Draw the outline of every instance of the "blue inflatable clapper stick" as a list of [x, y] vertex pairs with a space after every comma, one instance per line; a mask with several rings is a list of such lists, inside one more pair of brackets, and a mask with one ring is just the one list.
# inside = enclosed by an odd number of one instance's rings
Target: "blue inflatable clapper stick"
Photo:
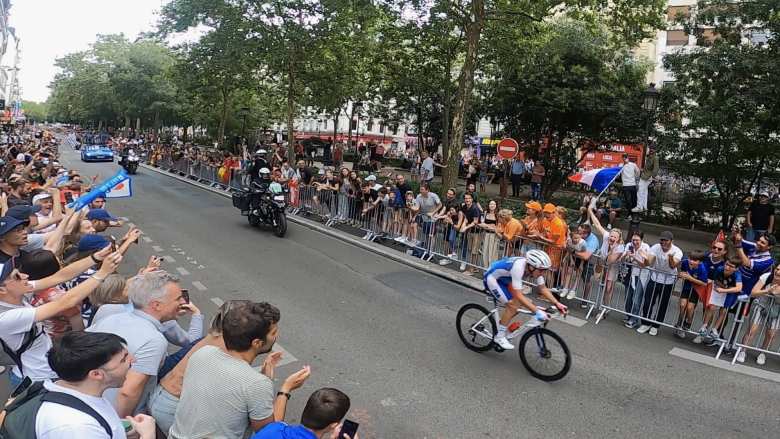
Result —
[[82, 195], [67, 206], [68, 207], [78, 211], [92, 202], [97, 197], [106, 193], [123, 181], [128, 178], [127, 172], [123, 169], [113, 176], [87, 193]]

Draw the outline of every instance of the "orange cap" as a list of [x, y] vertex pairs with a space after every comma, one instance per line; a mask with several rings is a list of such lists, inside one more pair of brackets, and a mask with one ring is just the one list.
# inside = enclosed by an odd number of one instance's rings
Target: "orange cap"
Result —
[[525, 204], [526, 209], [531, 209], [537, 211], [541, 211], [542, 207], [540, 203], [536, 201], [530, 201]]
[[544, 205], [543, 212], [548, 213], [555, 213], [556, 211], [556, 206], [551, 203], [547, 203]]

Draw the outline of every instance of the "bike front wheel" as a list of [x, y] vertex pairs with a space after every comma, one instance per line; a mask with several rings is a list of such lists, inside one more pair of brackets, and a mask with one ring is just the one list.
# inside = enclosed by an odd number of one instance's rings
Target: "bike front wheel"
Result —
[[497, 332], [496, 324], [489, 311], [481, 305], [470, 303], [461, 307], [457, 314], [456, 323], [458, 334], [461, 340], [468, 349], [478, 352], [483, 352], [491, 349], [493, 342], [493, 338]]
[[566, 376], [571, 366], [571, 356], [569, 348], [561, 337], [551, 330], [541, 327], [537, 327], [523, 334], [518, 346], [519, 355], [524, 366], [532, 376], [547, 382], [559, 380]]

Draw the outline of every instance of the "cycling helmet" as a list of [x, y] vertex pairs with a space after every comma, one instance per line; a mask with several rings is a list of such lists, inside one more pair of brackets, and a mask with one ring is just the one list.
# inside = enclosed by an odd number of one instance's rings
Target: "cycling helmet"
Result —
[[542, 270], [550, 269], [552, 264], [551, 260], [547, 253], [541, 250], [533, 249], [526, 252], [525, 257], [528, 264], [538, 269], [544, 269]]
[[264, 167], [259, 170], [259, 175], [263, 177], [271, 176], [270, 175], [270, 171], [268, 168]]
[[267, 150], [261, 148], [261, 149], [256, 150], [254, 154], [257, 155], [263, 155], [267, 154]]

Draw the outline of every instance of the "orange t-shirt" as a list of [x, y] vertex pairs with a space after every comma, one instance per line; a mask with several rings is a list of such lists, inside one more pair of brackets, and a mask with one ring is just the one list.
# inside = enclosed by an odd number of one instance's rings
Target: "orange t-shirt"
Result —
[[500, 224], [500, 223], [496, 225], [496, 230], [498, 234], [502, 235], [504, 239], [511, 240], [518, 236], [522, 234], [523, 228], [523, 224], [515, 218], [511, 218], [505, 225]]
[[558, 217], [554, 217], [551, 221], [547, 221], [549, 230], [545, 237], [549, 239], [554, 239], [554, 246], [561, 247], [565, 246], [566, 240], [567, 225]]

